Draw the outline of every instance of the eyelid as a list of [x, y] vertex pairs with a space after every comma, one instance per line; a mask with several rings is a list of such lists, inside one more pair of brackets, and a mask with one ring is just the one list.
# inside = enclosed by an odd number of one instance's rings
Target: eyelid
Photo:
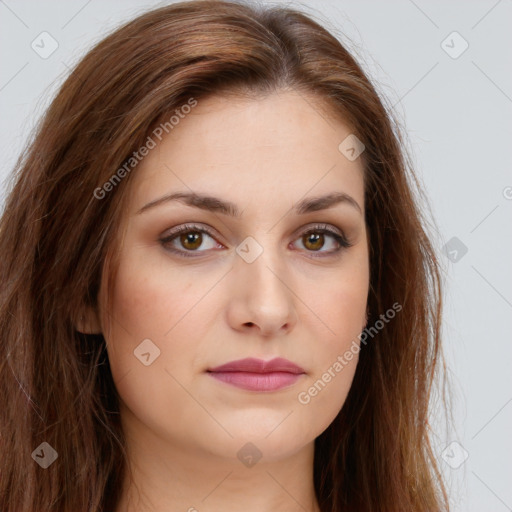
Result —
[[334, 225], [325, 223], [314, 223], [314, 222], [301, 227], [294, 232], [292, 236], [296, 237], [297, 236], [306, 234], [312, 231], [320, 231], [324, 230], [328, 232], [334, 232], [345, 239], [346, 237], [342, 230], [341, 230]]
[[163, 235], [161, 239], [169, 239], [174, 236], [182, 233], [192, 231], [205, 232], [213, 238], [217, 237], [213, 230], [209, 226], [201, 224], [191, 223], [186, 223], [172, 228]]

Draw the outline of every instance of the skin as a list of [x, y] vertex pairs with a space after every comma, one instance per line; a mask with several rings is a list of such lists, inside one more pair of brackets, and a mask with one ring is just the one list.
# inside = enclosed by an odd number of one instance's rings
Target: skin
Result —
[[[364, 213], [364, 188], [362, 160], [349, 161], [337, 147], [352, 132], [344, 123], [326, 118], [310, 99], [289, 90], [256, 99], [214, 96], [201, 101], [134, 169], [121, 229], [124, 234], [109, 315], [103, 297], [98, 314], [90, 322], [105, 335], [113, 378], [121, 399], [121, 417], [126, 436], [132, 480], [126, 479], [118, 512], [133, 511], [319, 511], [313, 484], [314, 439], [328, 427], [343, 406], [356, 369], [357, 355], [307, 404], [299, 403], [298, 394], [309, 389], [352, 344], [364, 327], [369, 283], [368, 245], [364, 214], [346, 202], [302, 216], [290, 210], [303, 197], [315, 197], [337, 191], [351, 195]], [[268, 392], [247, 391], [219, 381], [207, 374], [205, 369], [248, 356], [266, 360], [283, 356], [307, 371], [289, 388]], [[137, 212], [149, 202], [176, 191], [203, 193], [236, 203], [242, 215], [237, 218], [172, 201]], [[180, 244], [180, 235], [166, 245], [160, 241], [172, 228], [187, 223], [211, 227], [216, 237], [202, 233], [202, 242]], [[334, 254], [339, 245], [331, 235], [313, 244], [302, 234], [317, 222], [340, 229], [353, 245]], [[251, 264], [244, 260], [235, 250], [250, 235], [264, 250]], [[146, 367], [133, 353], [145, 338], [159, 348], [161, 354]], [[248, 442], [255, 444], [262, 457], [253, 467], [245, 466], [236, 454]], [[168, 248], [195, 253], [196, 257], [180, 257]], [[101, 296], [106, 294], [104, 275]]]

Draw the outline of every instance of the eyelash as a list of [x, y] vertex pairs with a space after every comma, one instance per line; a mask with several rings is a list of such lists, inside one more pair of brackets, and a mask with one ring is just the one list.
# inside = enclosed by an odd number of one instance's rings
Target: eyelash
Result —
[[[167, 236], [159, 240], [165, 249], [181, 257], [199, 257], [193, 253], [200, 253], [205, 251], [178, 250], [167, 245], [180, 235], [186, 233], [205, 233], [215, 240], [215, 235], [210, 229], [205, 226], [201, 226], [192, 224], [185, 224], [175, 229]], [[325, 224], [316, 224], [305, 231], [300, 235], [303, 236], [315, 233], [326, 234], [334, 238], [340, 247], [333, 251], [308, 251], [313, 258], [323, 258], [337, 254], [343, 250], [348, 248], [353, 245], [342, 235], [330, 228]]]

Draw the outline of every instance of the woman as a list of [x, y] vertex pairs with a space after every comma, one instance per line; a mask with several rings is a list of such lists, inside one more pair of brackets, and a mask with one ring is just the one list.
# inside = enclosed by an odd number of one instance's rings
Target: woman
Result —
[[144, 14], [113, 33], [91, 50], [72, 72], [48, 110], [28, 151], [22, 156], [0, 225], [2, 388], [6, 397], [2, 409], [0, 510], [111, 511], [174, 510], [442, 511], [449, 507], [429, 439], [429, 401], [440, 358], [441, 276], [413, 190], [414, 179], [390, 116], [359, 65], [333, 36], [306, 15], [287, 8], [264, 8], [220, 1], [196, 1], [174, 4]]

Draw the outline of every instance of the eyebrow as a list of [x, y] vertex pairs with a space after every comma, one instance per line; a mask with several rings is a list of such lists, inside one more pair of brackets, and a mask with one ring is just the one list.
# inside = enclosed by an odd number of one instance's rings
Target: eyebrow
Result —
[[[192, 192], [178, 192], [166, 195], [152, 201], [143, 206], [136, 214], [140, 214], [150, 209], [172, 201], [178, 201], [187, 205], [212, 212], [219, 213], [239, 218], [241, 213], [236, 204], [215, 197]], [[293, 210], [299, 214], [305, 214], [330, 208], [338, 204], [342, 203], [350, 205], [356, 209], [360, 214], [363, 214], [362, 209], [355, 199], [346, 193], [338, 192], [334, 192], [326, 195], [303, 199], [293, 206]]]

